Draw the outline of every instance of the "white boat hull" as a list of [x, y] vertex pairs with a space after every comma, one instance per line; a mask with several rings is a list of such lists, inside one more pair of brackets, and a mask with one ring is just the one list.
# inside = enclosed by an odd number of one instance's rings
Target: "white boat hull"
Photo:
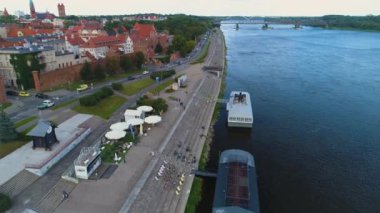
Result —
[[228, 127], [236, 127], [247, 128], [251, 128], [253, 127], [253, 123], [244, 123], [232, 122], [228, 122]]

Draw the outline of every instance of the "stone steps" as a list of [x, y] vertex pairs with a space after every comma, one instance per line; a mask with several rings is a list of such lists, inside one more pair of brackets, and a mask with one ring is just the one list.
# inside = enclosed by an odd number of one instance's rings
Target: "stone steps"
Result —
[[7, 195], [12, 198], [16, 196], [29, 186], [39, 178], [40, 177], [26, 170], [23, 170], [20, 172], [12, 178], [2, 185], [0, 187], [0, 193], [6, 194]]
[[63, 195], [63, 191], [65, 191], [70, 194], [70, 193], [76, 186], [76, 184], [62, 179], [57, 182], [57, 184], [52, 188], [51, 188], [49, 192], [41, 199], [37, 205], [33, 207], [33, 211], [34, 210], [40, 213], [47, 213], [54, 212], [57, 207], [64, 201]]

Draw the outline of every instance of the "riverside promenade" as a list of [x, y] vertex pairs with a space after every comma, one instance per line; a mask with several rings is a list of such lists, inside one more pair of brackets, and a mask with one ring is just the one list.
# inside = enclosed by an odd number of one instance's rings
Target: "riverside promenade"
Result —
[[[197, 168], [199, 160], [209, 127], [210, 127], [212, 116], [220, 89], [222, 79], [214, 75], [207, 73], [202, 73], [202, 79], [197, 88], [192, 95], [189, 101], [188, 107], [181, 115], [161, 145], [158, 151], [158, 156], [151, 161], [144, 173], [131, 192], [119, 212], [184, 212], [194, 176], [190, 174], [191, 170]], [[207, 59], [204, 65], [209, 66], [224, 66], [225, 49], [222, 34], [218, 31], [213, 36], [211, 42]], [[159, 171], [163, 164], [164, 166], [162, 177], [159, 177]], [[191, 159], [197, 159], [193, 162]]]
[[[24, 212], [26, 206], [29, 212], [142, 212], [183, 212], [191, 187], [193, 176], [188, 176], [191, 168], [197, 167], [199, 159], [210, 122], [216, 99], [220, 89], [221, 79], [215, 75], [202, 71], [203, 65], [224, 65], [224, 45], [221, 32], [218, 31], [211, 36], [211, 42], [205, 63], [185, 66], [179, 73], [187, 74], [189, 80], [188, 86], [173, 93], [161, 92], [158, 97], [166, 99], [170, 109], [163, 116], [163, 121], [155, 126], [149, 131], [147, 136], [140, 137], [140, 142], [129, 150], [125, 163], [121, 163], [109, 178], [101, 178], [97, 180], [82, 180], [77, 184], [67, 183], [63, 180], [58, 181], [52, 188], [42, 190], [42, 184], [34, 184], [17, 197], [17, 207], [12, 209], [11, 212]], [[180, 195], [175, 194], [176, 187], [167, 187], [167, 181], [162, 180], [153, 183], [158, 167], [165, 161], [175, 166], [175, 175], [185, 173], [186, 177]], [[113, 122], [118, 119], [116, 114], [115, 119], [102, 123], [100, 128], [105, 130]], [[70, 194], [66, 200], [59, 196], [63, 189]], [[62, 174], [54, 170], [49, 175], [57, 177]], [[36, 192], [35, 188], [41, 192], [39, 197], [30, 195]], [[91, 135], [88, 142], [95, 141], [96, 137]], [[122, 117], [123, 109], [117, 111]], [[172, 98], [180, 99], [183, 105]], [[128, 99], [130, 103], [138, 98]], [[96, 135], [101, 135], [100, 129]], [[195, 164], [191, 161], [195, 158]], [[146, 202], [151, 202], [148, 206]]]

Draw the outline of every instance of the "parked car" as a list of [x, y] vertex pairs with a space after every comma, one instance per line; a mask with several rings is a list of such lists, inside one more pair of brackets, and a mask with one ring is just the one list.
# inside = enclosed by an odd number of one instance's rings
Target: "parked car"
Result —
[[48, 99], [51, 98], [47, 95], [43, 93], [36, 93], [35, 97], [37, 98], [44, 99]]
[[56, 104], [52, 101], [50, 100], [44, 100], [39, 106], [38, 104], [38, 109], [42, 110], [45, 109], [46, 109], [55, 105]]
[[6, 90], [6, 95], [11, 96], [18, 96], [18, 92], [12, 90], [8, 90], [7, 92]]
[[142, 74], [145, 75], [151, 73], [148, 71], [143, 71]]
[[78, 88], [76, 89], [78, 92], [83, 91], [88, 89], [88, 85], [86, 84], [80, 84]]
[[27, 92], [25, 91], [20, 91], [18, 95], [23, 97], [27, 97], [31, 95]]

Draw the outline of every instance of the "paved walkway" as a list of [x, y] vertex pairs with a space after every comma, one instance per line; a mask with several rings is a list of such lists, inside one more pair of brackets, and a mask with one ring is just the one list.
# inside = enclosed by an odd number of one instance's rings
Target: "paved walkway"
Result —
[[[106, 211], [111, 212], [118, 212], [126, 198], [141, 177], [152, 158], [150, 151], [157, 151], [162, 141], [166, 138], [167, 132], [171, 130], [179, 115], [184, 111], [178, 102], [169, 99], [169, 96], [180, 98], [186, 105], [194, 90], [200, 85], [200, 81], [202, 76], [201, 65], [194, 65], [190, 71], [197, 71], [188, 75], [192, 77], [187, 88], [171, 93], [161, 93], [160, 97], [167, 99], [169, 107], [168, 112], [164, 114], [162, 122], [152, 127], [147, 136], [141, 136], [139, 144], [130, 150], [126, 158], [126, 163], [121, 163], [113, 175], [108, 179], [101, 179], [97, 181], [82, 181], [71, 193], [69, 199], [62, 203], [56, 210], [56, 212], [102, 212]], [[111, 196], [104, 196], [105, 194]]]

